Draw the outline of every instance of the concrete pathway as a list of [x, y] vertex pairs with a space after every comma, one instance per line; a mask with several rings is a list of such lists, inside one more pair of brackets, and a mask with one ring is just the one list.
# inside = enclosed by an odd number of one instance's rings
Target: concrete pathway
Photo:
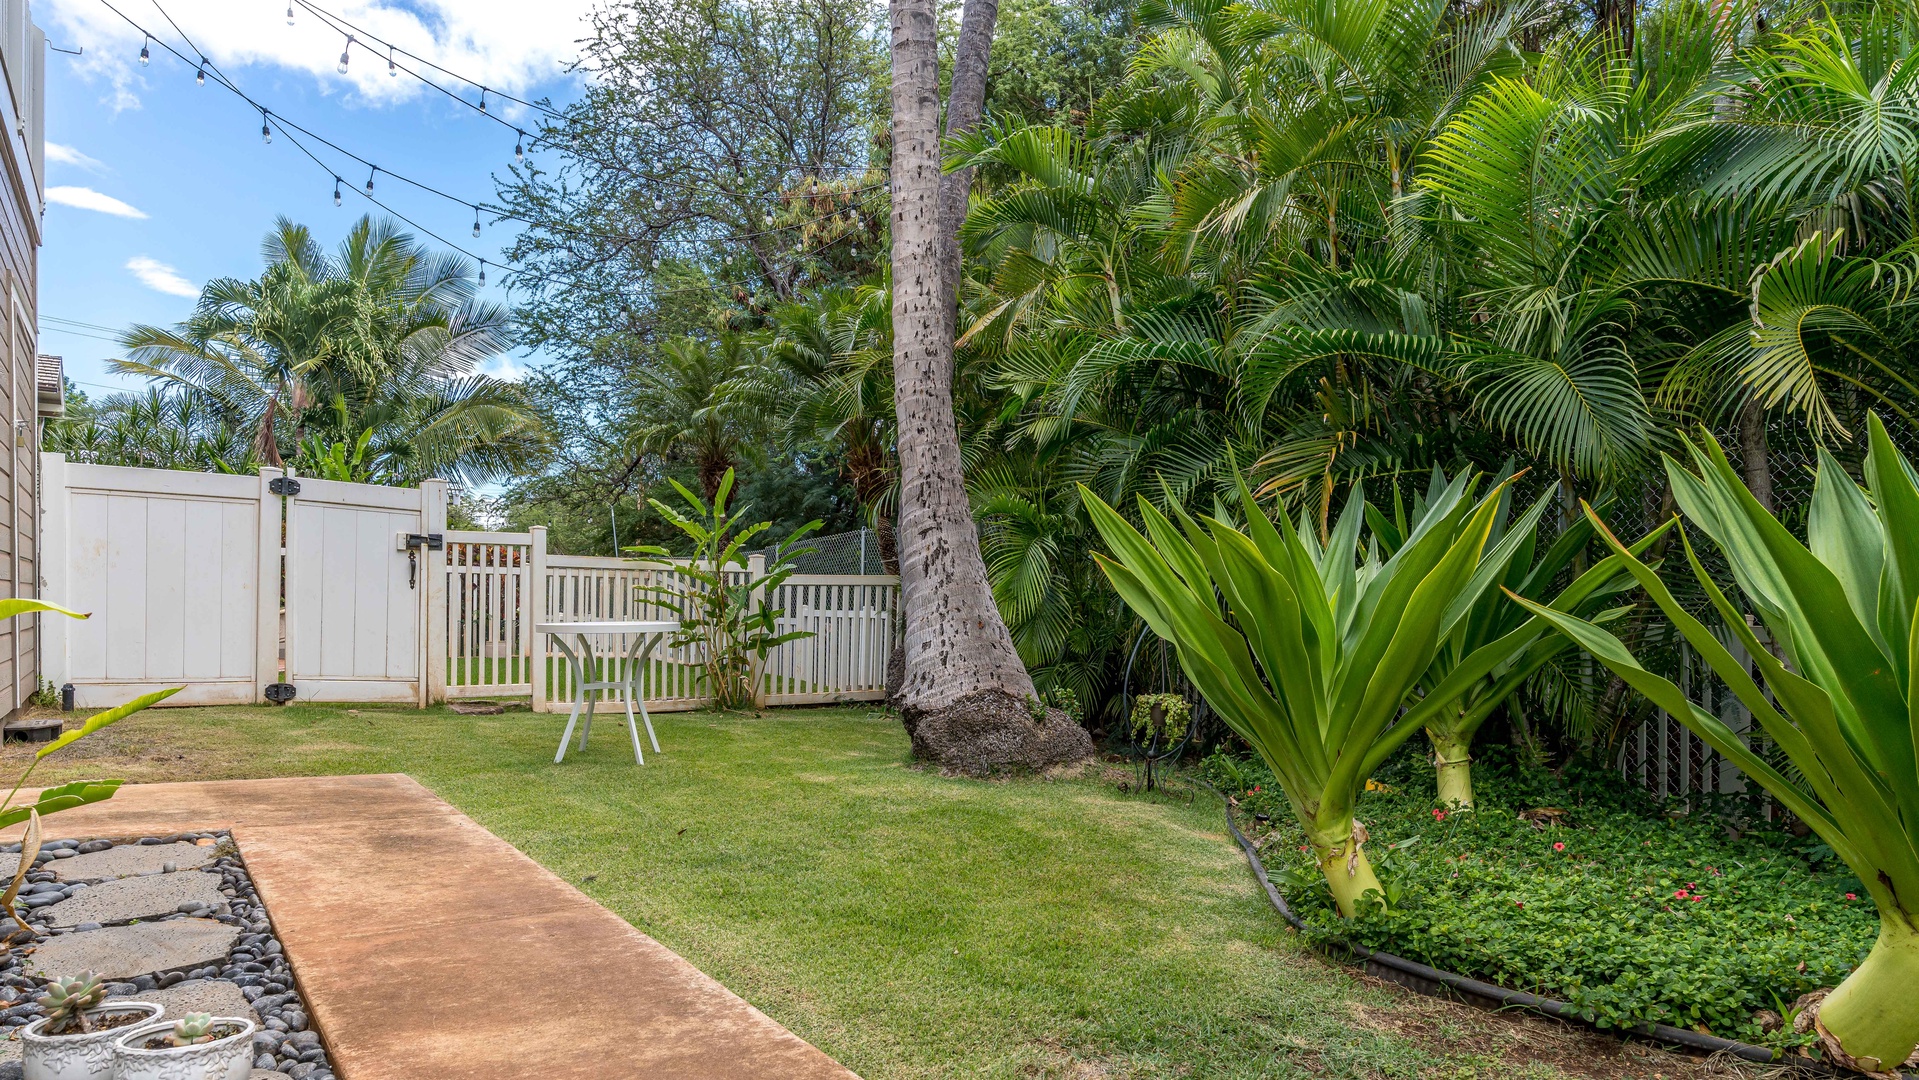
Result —
[[53, 835], [87, 838], [156, 836], [191, 830], [231, 829], [341, 1080], [622, 1080], [857, 1080], [855, 1075], [403, 774], [125, 786], [108, 802], [63, 812], [48, 823]]

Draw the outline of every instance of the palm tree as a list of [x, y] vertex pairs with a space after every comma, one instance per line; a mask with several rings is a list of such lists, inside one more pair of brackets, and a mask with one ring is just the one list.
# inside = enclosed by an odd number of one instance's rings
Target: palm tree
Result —
[[257, 279], [222, 278], [208, 283], [191, 318], [174, 328], [135, 325], [122, 337], [128, 355], [114, 364], [116, 372], [147, 377], [159, 387], [252, 432], [253, 455], [266, 464], [283, 465], [282, 444], [298, 448], [310, 437], [351, 443], [367, 430], [380, 450], [372, 473], [387, 482], [407, 483], [446, 473], [468, 484], [481, 483], [527, 462], [542, 443], [539, 422], [519, 388], [475, 371], [512, 345], [508, 314], [500, 305], [479, 301], [471, 263], [454, 254], [432, 254], [393, 224], [362, 217], [330, 257], [304, 227], [281, 218], [262, 244], [267, 267]]
[[711, 503], [723, 478], [746, 458], [757, 455], [762, 416], [727, 389], [751, 371], [757, 361], [750, 346], [742, 337], [728, 334], [712, 342], [687, 336], [669, 341], [662, 348], [657, 362], [639, 371], [630, 406], [639, 423], [631, 435], [635, 456], [688, 460], [695, 467], [702, 496]]
[[947, 232], [942, 216], [937, 15], [931, 0], [892, 0], [893, 227], [892, 254], [895, 413], [898, 427], [902, 601], [905, 625], [905, 675], [897, 696], [917, 753], [960, 769], [1013, 763], [1036, 767], [1087, 756], [1092, 748], [1080, 728], [1042, 734], [1024, 720], [1034, 688], [992, 597], [965, 486], [953, 394], [952, 290], [946, 286], [943, 252]]

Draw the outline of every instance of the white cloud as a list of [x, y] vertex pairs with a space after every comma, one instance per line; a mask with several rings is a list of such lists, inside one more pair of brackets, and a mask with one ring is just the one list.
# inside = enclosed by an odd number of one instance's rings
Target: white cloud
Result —
[[[405, 74], [388, 77], [386, 52], [366, 35], [395, 45], [493, 89], [516, 94], [564, 75], [563, 66], [579, 54], [578, 41], [589, 33], [585, 18], [596, 0], [548, 0], [532, 5], [519, 0], [420, 0], [403, 5], [399, 0], [316, 0], [315, 6], [364, 31], [351, 49], [348, 75], [335, 70], [349, 31], [332, 27], [306, 7], [295, 4], [294, 25], [288, 26], [281, 0], [180, 0], [169, 12], [211, 61], [270, 108], [273, 103], [261, 67], [311, 74], [322, 87], [348, 90], [365, 101], [384, 103], [440, 94]], [[70, 43], [86, 48], [75, 67], [110, 84], [109, 102], [115, 109], [138, 107], [138, 94], [150, 79], [190, 78], [194, 69], [153, 42], [150, 67], [142, 68], [135, 61], [143, 36], [95, 0], [51, 0], [51, 20]], [[477, 101], [478, 91], [401, 56], [398, 61]], [[156, 15], [147, 30], [165, 29], [164, 39], [189, 57], [195, 52]], [[502, 111], [492, 99], [488, 108]]]
[[48, 141], [45, 145], [47, 160], [52, 163], [77, 167], [92, 172], [104, 172], [106, 168], [103, 163], [73, 147]]
[[46, 188], [45, 196], [48, 202], [133, 219], [146, 219], [149, 215], [126, 202], [86, 187], [57, 185]]
[[136, 256], [126, 261], [125, 268], [133, 273], [138, 280], [149, 288], [165, 294], [192, 298], [199, 296], [199, 289], [186, 279], [173, 267], [146, 256]]

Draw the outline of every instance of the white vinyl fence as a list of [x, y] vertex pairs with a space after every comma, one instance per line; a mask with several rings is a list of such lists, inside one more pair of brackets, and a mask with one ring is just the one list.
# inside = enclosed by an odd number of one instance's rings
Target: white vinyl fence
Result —
[[[436, 479], [411, 489], [283, 477], [278, 469], [240, 476], [86, 465], [42, 454], [47, 563], [42, 595], [93, 615], [89, 620], [44, 619], [42, 670], [55, 684], [73, 683], [80, 707], [106, 707], [155, 688], [185, 686], [173, 704], [234, 704], [269, 700], [413, 702], [480, 697], [529, 697], [538, 711], [563, 711], [571, 693], [561, 656], [531, 631], [536, 622], [672, 618], [658, 603], [659, 589], [673, 589], [678, 572], [638, 560], [549, 554], [543, 527], [520, 533], [447, 530], [445, 483]], [[773, 597], [784, 630], [811, 630], [812, 636], [780, 645], [768, 658], [761, 702], [768, 705], [883, 699], [886, 659], [899, 635], [897, 578], [883, 575], [795, 575]], [[642, 677], [649, 710], [689, 709], [705, 704], [696, 656], [686, 649], [657, 649]]]

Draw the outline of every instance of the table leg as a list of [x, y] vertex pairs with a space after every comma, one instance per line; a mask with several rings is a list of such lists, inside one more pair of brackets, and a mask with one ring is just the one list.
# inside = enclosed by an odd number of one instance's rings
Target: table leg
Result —
[[635, 674], [639, 669], [634, 653], [645, 635], [636, 635], [636, 640], [628, 648], [624, 657], [625, 668], [622, 678], [626, 721], [636, 758], [636, 763], [643, 765], [644, 760], [638, 735], [638, 725], [635, 720], [634, 705], [639, 696], [641, 680]]
[[[585, 715], [580, 737], [579, 750], [585, 751], [595, 713], [596, 702], [591, 696], [591, 691], [582, 689], [585, 707]], [[590, 665], [594, 660], [594, 652], [592, 644], [587, 635], [581, 634], [578, 638], [584, 662]]]
[[[639, 716], [645, 725], [648, 737], [656, 754], [661, 752], [649, 715], [645, 707], [643, 695], [637, 692], [632, 696], [639, 709]], [[660, 640], [659, 635], [647, 635], [647, 643], [640, 654], [640, 666], [643, 670], [651, 653]], [[637, 754], [637, 731], [634, 736]]]
[[562, 762], [585, 696], [584, 686], [585, 680], [583, 669], [578, 657], [566, 644], [563, 636], [555, 634], [552, 639], [565, 655], [570, 669], [573, 675], [574, 689], [572, 709], [554, 760], [556, 764]]

